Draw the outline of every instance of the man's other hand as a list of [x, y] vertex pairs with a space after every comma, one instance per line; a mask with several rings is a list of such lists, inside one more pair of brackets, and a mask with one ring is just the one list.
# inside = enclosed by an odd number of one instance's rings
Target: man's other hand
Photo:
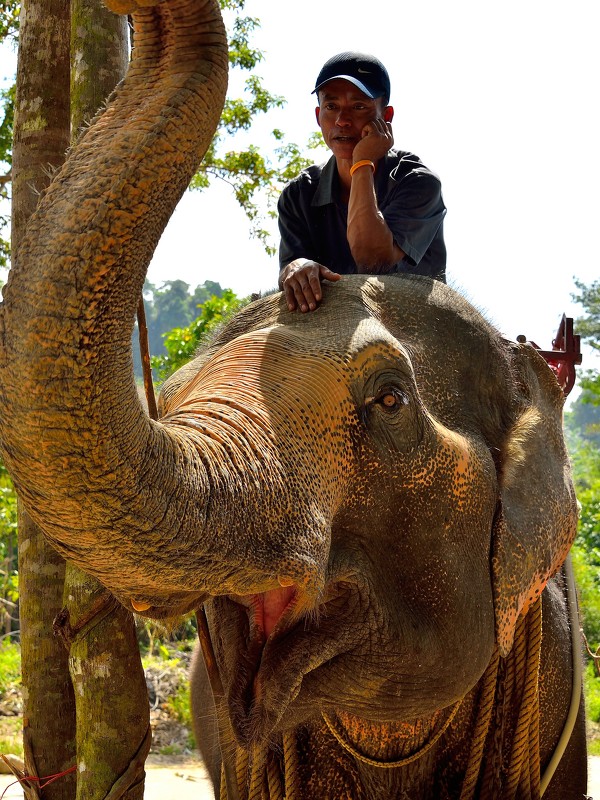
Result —
[[332, 271], [323, 265], [311, 260], [300, 258], [289, 263], [280, 273], [279, 284], [285, 295], [289, 310], [293, 311], [297, 308], [304, 313], [316, 309], [322, 298], [321, 280], [338, 281], [342, 276]]

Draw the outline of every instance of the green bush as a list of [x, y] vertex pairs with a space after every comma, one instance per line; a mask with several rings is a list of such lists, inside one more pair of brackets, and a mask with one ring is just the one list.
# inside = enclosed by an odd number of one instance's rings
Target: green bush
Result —
[[0, 645], [0, 696], [13, 685], [20, 683], [20, 666], [21, 668], [20, 648], [18, 644], [5, 640]]
[[163, 356], [155, 356], [151, 357], [151, 363], [159, 382], [163, 381], [177, 369], [191, 360], [202, 343], [241, 308], [249, 303], [249, 298], [240, 299], [229, 289], [225, 289], [220, 297], [214, 296], [204, 302], [200, 307], [201, 314], [188, 326], [183, 328], [176, 328], [163, 335], [163, 344], [167, 354]]
[[596, 671], [594, 663], [589, 662], [584, 673], [584, 685], [586, 701], [586, 708], [587, 718], [593, 722], [600, 723], [600, 678]]
[[176, 720], [190, 729], [192, 722], [191, 716], [189, 683], [187, 682], [178, 688], [176, 693], [169, 698], [166, 704]]
[[0, 719], [0, 752], [6, 755], [11, 754], [23, 758], [22, 718], [18, 716], [2, 716]]

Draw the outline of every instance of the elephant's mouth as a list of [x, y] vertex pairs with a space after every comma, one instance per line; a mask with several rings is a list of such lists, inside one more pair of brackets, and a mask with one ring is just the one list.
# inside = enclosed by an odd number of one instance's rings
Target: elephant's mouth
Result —
[[224, 669], [230, 718], [238, 743], [243, 746], [268, 737], [274, 730], [299, 693], [305, 676], [355, 646], [354, 626], [347, 615], [350, 586], [347, 582], [329, 583], [318, 603], [308, 603], [297, 586], [283, 587], [258, 595], [218, 598], [218, 615], [222, 633], [218, 638], [218, 660]]

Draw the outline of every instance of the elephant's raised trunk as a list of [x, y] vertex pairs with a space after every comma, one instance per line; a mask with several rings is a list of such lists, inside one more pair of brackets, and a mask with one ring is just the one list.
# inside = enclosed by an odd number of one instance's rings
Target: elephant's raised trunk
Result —
[[[133, 57], [126, 79], [116, 90], [107, 107], [78, 142], [32, 218], [7, 284], [0, 319], [0, 420], [3, 456], [29, 512], [64, 553], [122, 596], [141, 594], [159, 600], [174, 595], [181, 573], [171, 573], [172, 539], [177, 536], [184, 551], [203, 512], [190, 513], [191, 523], [186, 528], [188, 509], [211, 502], [201, 457], [193, 467], [186, 461], [190, 451], [180, 438], [147, 418], [140, 405], [132, 374], [130, 340], [135, 311], [148, 264], [163, 229], [210, 142], [222, 109], [227, 79], [227, 42], [217, 0], [175, 0], [134, 5], [136, 30]], [[186, 471], [192, 474], [190, 492], [171, 507], [164, 497]], [[182, 593], [212, 589], [198, 576], [182, 588]], [[130, 567], [119, 565], [119, 580], [113, 579], [115, 562], [128, 558]], [[130, 5], [114, 2], [117, 11], [130, 12]]]

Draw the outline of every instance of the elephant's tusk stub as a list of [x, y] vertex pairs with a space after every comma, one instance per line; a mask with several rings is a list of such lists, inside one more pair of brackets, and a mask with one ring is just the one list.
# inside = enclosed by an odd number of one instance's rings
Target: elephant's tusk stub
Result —
[[142, 612], [150, 608], [151, 605], [142, 601], [138, 601], [131, 599], [131, 605], [134, 611], [138, 612]]

